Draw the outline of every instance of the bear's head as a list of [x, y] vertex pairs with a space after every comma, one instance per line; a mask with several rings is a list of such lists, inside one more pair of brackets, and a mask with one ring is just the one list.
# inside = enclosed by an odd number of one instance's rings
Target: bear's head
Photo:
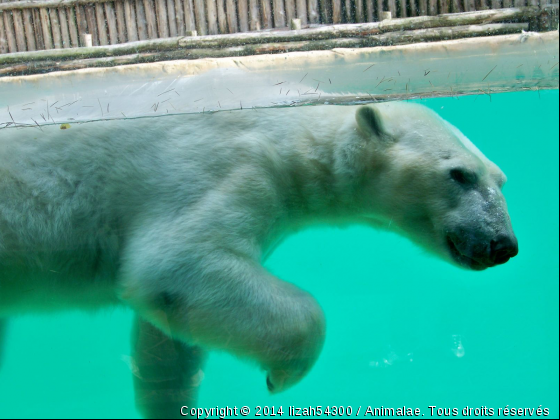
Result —
[[364, 143], [358, 165], [370, 175], [362, 177], [364, 183], [360, 197], [360, 208], [364, 209], [364, 216], [374, 223], [400, 232], [425, 248], [464, 268], [481, 270], [506, 262], [518, 253], [518, 246], [502, 191], [506, 178], [502, 171], [482, 154], [459, 130], [427, 108], [419, 105], [399, 102], [358, 107], [355, 115], [358, 135]]

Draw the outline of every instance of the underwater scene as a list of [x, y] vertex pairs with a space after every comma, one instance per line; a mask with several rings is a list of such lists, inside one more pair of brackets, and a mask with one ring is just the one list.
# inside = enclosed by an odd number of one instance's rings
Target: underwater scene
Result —
[[[318, 361], [303, 380], [282, 393], [270, 394], [265, 374], [253, 363], [216, 350], [196, 376], [202, 382], [197, 406], [200, 418], [221, 418], [225, 407], [240, 410], [227, 418], [272, 418], [329, 417], [358, 418], [381, 417], [374, 409], [388, 408], [396, 411], [381, 411], [385, 418], [398, 417], [397, 408], [424, 418], [559, 417], [559, 97], [558, 90], [535, 91], [410, 100], [430, 108], [459, 129], [508, 176], [504, 191], [520, 253], [505, 264], [482, 271], [463, 270], [430, 254], [403, 236], [380, 229], [356, 225], [345, 227], [310, 227], [287, 238], [269, 257], [263, 265], [276, 276], [314, 295], [326, 316], [326, 340]], [[142, 418], [134, 403], [133, 377], [138, 374], [130, 339], [134, 316], [132, 310], [120, 307], [87, 312], [73, 311], [43, 315], [23, 315], [11, 318], [6, 326], [4, 347], [0, 351], [0, 418]], [[278, 115], [287, 110], [278, 107]]]

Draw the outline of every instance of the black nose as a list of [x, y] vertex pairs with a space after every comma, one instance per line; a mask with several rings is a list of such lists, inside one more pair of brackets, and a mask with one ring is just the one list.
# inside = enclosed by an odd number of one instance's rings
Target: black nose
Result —
[[491, 241], [491, 247], [490, 258], [493, 263], [498, 264], [502, 264], [507, 262], [510, 258], [515, 257], [518, 253], [518, 244], [517, 240], [515, 236], [505, 235], [500, 235], [497, 239]]

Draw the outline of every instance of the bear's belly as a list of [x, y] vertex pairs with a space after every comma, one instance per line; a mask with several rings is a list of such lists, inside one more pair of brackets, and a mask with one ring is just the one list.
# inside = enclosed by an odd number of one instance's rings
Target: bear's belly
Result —
[[4, 265], [0, 263], [0, 318], [17, 314], [41, 312], [53, 312], [61, 310], [76, 309], [92, 310], [119, 304], [115, 288], [116, 283], [115, 274], [108, 272], [95, 272], [91, 270], [80, 270], [81, 266], [76, 264], [70, 272], [58, 271], [47, 266], [41, 268], [18, 265]]

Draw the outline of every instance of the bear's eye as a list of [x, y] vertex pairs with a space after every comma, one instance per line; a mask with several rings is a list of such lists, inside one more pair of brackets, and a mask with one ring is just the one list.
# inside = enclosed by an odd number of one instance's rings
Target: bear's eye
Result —
[[459, 168], [455, 168], [450, 171], [450, 175], [452, 179], [459, 183], [459, 184], [467, 186], [476, 184], [478, 179], [476, 174], [470, 171], [463, 169]]

